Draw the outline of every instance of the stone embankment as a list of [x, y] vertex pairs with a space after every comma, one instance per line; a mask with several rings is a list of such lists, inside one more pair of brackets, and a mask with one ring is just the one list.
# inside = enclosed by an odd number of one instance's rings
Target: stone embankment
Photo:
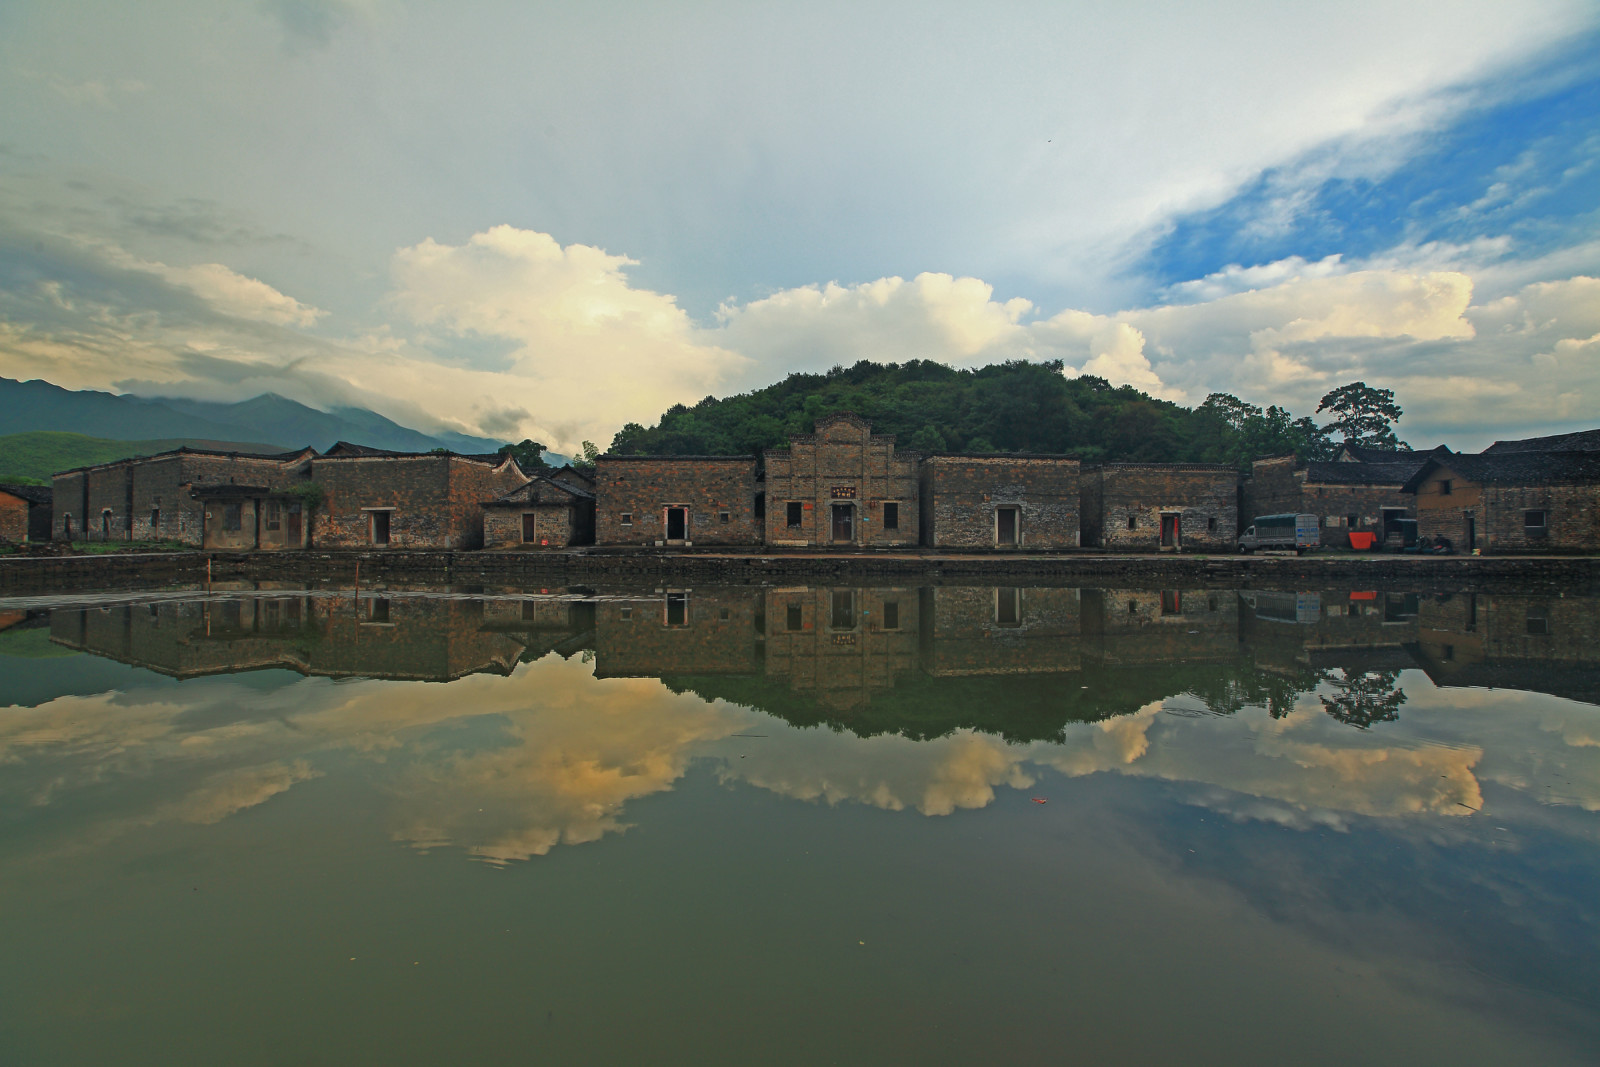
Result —
[[301, 552], [117, 554], [113, 555], [0, 558], [0, 592], [19, 594], [136, 588], [215, 581], [437, 582], [458, 585], [634, 583], [665, 580], [739, 584], [797, 581], [1018, 583], [1079, 581], [1085, 584], [1194, 587], [1337, 588], [1366, 583], [1407, 590], [1554, 587], [1569, 592], [1600, 593], [1600, 557], [1423, 557], [1388, 555], [1264, 556], [1087, 554], [1007, 554], [900, 552], [774, 554], [671, 550], [520, 552], [378, 550], [326, 552]]

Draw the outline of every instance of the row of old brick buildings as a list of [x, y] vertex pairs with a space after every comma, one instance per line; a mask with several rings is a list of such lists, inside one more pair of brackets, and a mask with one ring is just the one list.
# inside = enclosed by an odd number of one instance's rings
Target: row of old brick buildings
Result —
[[347, 444], [267, 456], [185, 449], [65, 471], [53, 479], [51, 536], [60, 540], [176, 541], [199, 547], [235, 550], [378, 547], [463, 549], [586, 545], [811, 548], [934, 548], [1045, 551], [1085, 547], [1129, 551], [1232, 551], [1240, 529], [1258, 515], [1289, 512], [1319, 515], [1325, 544], [1337, 547], [1441, 535], [1462, 551], [1600, 550], [1600, 432], [1498, 444], [1476, 456], [1434, 451], [1376, 452], [1347, 445], [1335, 461], [1299, 463], [1291, 456], [1257, 461], [1247, 478], [1228, 465], [1180, 463], [1082, 463], [1068, 456], [1035, 454], [930, 454], [898, 450], [893, 435], [874, 434], [868, 421], [844, 412], [825, 418], [784, 448], [746, 456], [599, 456], [594, 469], [524, 472], [508, 454], [402, 453]]
[[1479, 454], [1459, 454], [1442, 447], [1427, 451], [1379, 451], [1346, 445], [1334, 461], [1300, 463], [1292, 455], [1256, 461], [1242, 488], [1243, 514], [1307, 513], [1320, 517], [1323, 545], [1350, 548], [1353, 534], [1372, 533], [1381, 547], [1408, 539], [1406, 525], [1415, 522], [1413, 536], [1430, 541], [1445, 539], [1456, 551], [1491, 553], [1600, 551], [1600, 429], [1556, 436], [1497, 442]]

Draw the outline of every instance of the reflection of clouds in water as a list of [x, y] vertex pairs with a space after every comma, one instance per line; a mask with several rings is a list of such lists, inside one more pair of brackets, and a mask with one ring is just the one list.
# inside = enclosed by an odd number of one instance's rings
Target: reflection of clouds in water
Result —
[[[477, 674], [446, 685], [305, 679], [268, 692], [245, 691], [225, 678], [143, 693], [67, 697], [0, 715], [0, 763], [9, 766], [4, 791], [39, 805], [90, 785], [138, 779], [155, 795], [143, 801], [122, 797], [108, 823], [131, 825], [163, 820], [215, 823], [316, 777], [319, 753], [343, 750], [374, 771], [394, 797], [394, 838], [419, 848], [455, 845], [492, 864], [524, 859], [621, 830], [628, 802], [671, 789], [697, 756], [718, 759], [722, 776], [790, 797], [941, 815], [990, 805], [999, 787], [1029, 788], [1044, 767], [1072, 777], [1115, 772], [1191, 786], [1193, 802], [1240, 817], [1298, 826], [1341, 826], [1353, 816], [1465, 815], [1484, 805], [1478, 777], [1548, 802], [1600, 809], [1600, 712], [1533, 693], [1437, 691], [1424, 683], [1410, 685], [1406, 719], [1394, 729], [1357, 731], [1335, 722], [1311, 699], [1277, 721], [1255, 708], [1228, 717], [1164, 715], [1159, 701], [1126, 716], [1066, 727], [1060, 742], [1020, 744], [965, 730], [930, 741], [795, 728], [750, 710], [671, 691], [654, 679], [594, 679], [589, 665], [548, 656], [506, 678]], [[768, 736], [736, 744], [730, 735], [755, 731]], [[1407, 740], [1420, 728], [1439, 744]]]
[[919, 742], [895, 734], [865, 738], [824, 729], [792, 730], [773, 731], [771, 739], [780, 743], [752, 746], [745, 758], [727, 759], [723, 774], [780, 794], [806, 800], [824, 800], [830, 804], [851, 801], [897, 811], [910, 807], [926, 815], [947, 815], [959, 808], [981, 808], [992, 802], [996, 785], [1026, 788], [1034, 781], [1021, 767], [1023, 750], [990, 736], [964, 730], [935, 740]]
[[257, 805], [289, 789], [296, 783], [320, 776], [304, 759], [286, 763], [276, 763], [226, 772], [209, 777], [202, 785], [166, 811], [164, 815], [195, 823], [214, 824], [237, 812]]
[[403, 817], [395, 837], [422, 847], [462, 842], [477, 856], [495, 863], [543, 854], [559, 843], [584, 843], [625, 827], [618, 819], [626, 802], [671, 788], [703, 745], [748, 727], [758, 716], [722, 703], [709, 704], [695, 696], [673, 694], [656, 681], [631, 679], [595, 680], [585, 664], [547, 660], [537, 665], [537, 705], [508, 714], [505, 732], [494, 747], [466, 752], [432, 753], [424, 740], [396, 781]]

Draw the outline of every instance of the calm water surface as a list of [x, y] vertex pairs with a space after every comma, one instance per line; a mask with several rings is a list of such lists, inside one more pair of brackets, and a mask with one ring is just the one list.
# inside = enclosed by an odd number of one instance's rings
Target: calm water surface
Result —
[[1351, 591], [802, 586], [464, 593], [422, 589], [197, 592], [0, 601], [0, 1064], [995, 1063], [1584, 1063], [1600, 1059], [1600, 604], [1574, 596]]

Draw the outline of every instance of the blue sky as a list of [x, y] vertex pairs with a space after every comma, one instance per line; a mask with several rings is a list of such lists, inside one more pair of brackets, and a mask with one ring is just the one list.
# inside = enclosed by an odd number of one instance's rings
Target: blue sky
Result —
[[1215, 389], [1308, 414], [1326, 390], [1357, 378], [1397, 390], [1408, 440], [1472, 448], [1502, 438], [1600, 424], [1600, 122], [1600, 7], [1563, 0], [1410, 4], [955, 4], [414, 4], [382, 0], [279, 0], [232, 6], [153, 0], [143, 4], [9, 3], [0, 16], [0, 375], [148, 394], [235, 398], [271, 390], [314, 404], [359, 403], [416, 426], [539, 439], [564, 451], [685, 402], [856, 359], [1049, 359], [1191, 405]]

